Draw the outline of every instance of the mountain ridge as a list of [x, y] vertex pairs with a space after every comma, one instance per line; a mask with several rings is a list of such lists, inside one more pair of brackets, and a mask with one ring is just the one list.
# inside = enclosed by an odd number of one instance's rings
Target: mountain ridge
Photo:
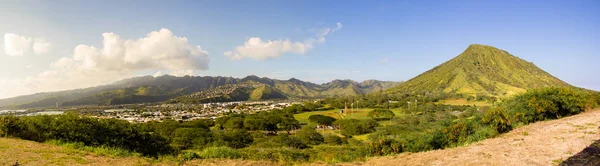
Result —
[[[400, 83], [398, 82], [382, 81], [375, 81], [370, 84], [365, 83], [364, 85], [351, 80], [339, 81], [334, 81], [322, 84], [318, 84], [293, 78], [286, 80], [273, 79], [266, 77], [259, 77], [254, 75], [250, 75], [243, 78], [239, 78], [218, 76], [187, 76], [179, 77], [168, 75], [161, 76], [145, 76], [133, 77], [117, 81], [110, 84], [86, 88], [54, 92], [46, 92], [20, 96], [4, 99], [0, 99], [0, 108], [25, 108], [61, 106], [92, 105], [103, 105], [126, 104], [150, 102], [160, 102], [201, 91], [206, 90], [213, 89], [224, 85], [246, 83], [257, 83], [266, 85], [269, 88], [262, 88], [266, 92], [272, 92], [273, 94], [270, 93], [254, 92], [254, 98], [265, 99], [275, 98], [279, 99], [292, 98], [318, 98], [364, 94], [391, 87]], [[251, 94], [240, 94], [241, 95], [250, 97]]]

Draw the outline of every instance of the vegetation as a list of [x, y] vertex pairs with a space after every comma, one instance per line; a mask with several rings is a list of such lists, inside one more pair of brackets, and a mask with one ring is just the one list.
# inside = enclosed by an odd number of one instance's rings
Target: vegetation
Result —
[[316, 123], [319, 125], [323, 125], [330, 126], [336, 121], [336, 119], [330, 116], [323, 115], [317, 114], [313, 115], [310, 115], [308, 118], [309, 121]]
[[389, 120], [395, 117], [395, 114], [391, 111], [387, 109], [374, 109], [368, 113], [368, 116], [374, 119], [375, 120], [379, 120], [377, 121], [384, 120]]
[[568, 84], [556, 78], [529, 62], [514, 56], [503, 50], [498, 49], [491, 46], [472, 44], [465, 51], [456, 57], [440, 65], [435, 67], [400, 85], [389, 89], [384, 93], [395, 94], [423, 95], [426, 93], [446, 93], [452, 95], [465, 95], [459, 98], [467, 98], [477, 100], [494, 100], [495, 97], [504, 97], [523, 92], [527, 89], [556, 86], [557, 87], [569, 87]]

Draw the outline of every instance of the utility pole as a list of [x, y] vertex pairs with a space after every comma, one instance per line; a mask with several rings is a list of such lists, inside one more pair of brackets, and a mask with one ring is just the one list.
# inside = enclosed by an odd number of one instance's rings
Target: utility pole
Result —
[[354, 101], [352, 101], [351, 104], [351, 116], [353, 116], [354, 108]]
[[356, 107], [358, 111], [359, 105], [358, 107], [359, 101], [355, 101], [357, 102], [357, 106]]
[[347, 102], [345, 100], [344, 105], [344, 112], [347, 113]]

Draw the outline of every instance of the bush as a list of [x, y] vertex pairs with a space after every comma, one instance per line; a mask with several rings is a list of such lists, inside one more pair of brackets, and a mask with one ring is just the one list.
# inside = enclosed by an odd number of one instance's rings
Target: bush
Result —
[[368, 113], [368, 117], [372, 118], [373, 119], [378, 121], [383, 120], [389, 120], [395, 117], [395, 114], [391, 111], [387, 109], [374, 109]]
[[237, 150], [229, 147], [210, 147], [206, 148], [199, 153], [199, 156], [202, 158], [208, 159], [209, 158], [222, 158], [233, 159], [237, 159], [242, 157], [241, 153]]
[[180, 160], [187, 161], [200, 158], [200, 157], [197, 153], [193, 152], [184, 152], [180, 154], [179, 155], [178, 157]]
[[193, 147], [200, 147], [205, 145], [212, 141], [212, 133], [206, 129], [194, 128], [178, 128], [173, 132], [172, 141], [171, 145], [172, 144], [174, 148], [179, 149], [187, 149]]
[[595, 92], [572, 88], [543, 88], [539, 89], [532, 89], [523, 94], [514, 97], [504, 102], [501, 106], [506, 110], [511, 110], [509, 114], [515, 118], [513, 122], [521, 122], [525, 124], [548, 119], [555, 119], [579, 113], [591, 108], [595, 107], [598, 103], [592, 96]]
[[303, 151], [295, 149], [281, 148], [245, 148], [241, 150], [244, 158], [254, 160], [266, 160], [284, 163], [289, 163], [306, 162], [310, 160], [310, 155]]
[[254, 141], [252, 136], [246, 130], [242, 130], [238, 129], [237, 130], [225, 131], [217, 131], [213, 133], [213, 138], [214, 140], [213, 145], [216, 146], [227, 146], [233, 148], [242, 148], [250, 145]]
[[399, 141], [392, 139], [382, 139], [369, 143], [369, 149], [371, 154], [375, 156], [381, 156], [386, 155], [395, 154], [403, 152], [403, 144]]
[[306, 126], [301, 129], [302, 130], [297, 131], [296, 135], [304, 144], [311, 145], [317, 145], [323, 143], [324, 139], [322, 135], [316, 131], [314, 127], [312, 126]]
[[324, 143], [334, 145], [341, 145], [343, 142], [342, 138], [336, 135], [330, 134], [324, 136]]
[[510, 120], [508, 116], [503, 110], [501, 107], [497, 107], [489, 110], [486, 112], [483, 118], [483, 122], [489, 125], [493, 128], [499, 133], [504, 133], [509, 131], [512, 130]]
[[365, 134], [369, 133], [374, 132], [376, 127], [380, 124], [373, 120], [367, 120], [347, 119], [342, 119], [344, 120], [339, 120], [334, 123], [334, 125], [338, 125], [340, 127], [341, 133], [342, 135], [349, 136]]
[[119, 148], [103, 146], [95, 147], [91, 146], [87, 146], [80, 142], [66, 142], [58, 140], [49, 140], [43, 143], [59, 146], [79, 150], [81, 150], [94, 153], [102, 156], [123, 157], [137, 156], [141, 156], [141, 154], [127, 150]]
[[323, 161], [329, 164], [344, 162], [361, 161], [365, 161], [366, 157], [370, 155], [370, 151], [364, 146], [351, 146], [347, 145], [341, 146], [337, 146], [319, 145], [321, 146], [316, 146], [309, 152], [311, 161]]
[[315, 115], [310, 115], [308, 119], [309, 121], [314, 122], [320, 125], [324, 125], [331, 126], [336, 120], [335, 118], [328, 116], [317, 114]]
[[137, 124], [132, 124], [126, 121], [113, 119], [98, 119], [85, 117], [69, 113], [64, 115], [16, 117], [4, 116], [0, 117], [0, 127], [1, 133], [5, 136], [17, 137], [23, 139], [40, 142], [44, 142], [48, 140], [58, 140], [66, 142], [72, 142], [81, 143], [86, 146], [102, 147], [101, 146], [118, 148], [138, 152], [150, 156], [156, 156], [160, 154], [167, 154], [173, 151], [169, 146], [167, 139]]
[[284, 146], [290, 147], [298, 149], [303, 149], [308, 147], [300, 138], [288, 135], [289, 134], [279, 134], [272, 140], [275, 142], [280, 144]]

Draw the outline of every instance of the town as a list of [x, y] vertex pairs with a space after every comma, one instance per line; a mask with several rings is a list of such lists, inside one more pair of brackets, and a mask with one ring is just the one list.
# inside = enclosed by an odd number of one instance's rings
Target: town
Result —
[[84, 106], [57, 108], [45, 108], [26, 110], [6, 110], [0, 111], [0, 115], [32, 116], [35, 115], [51, 115], [62, 114], [68, 112], [74, 112], [85, 116], [103, 119], [120, 119], [135, 123], [155, 121], [161, 121], [166, 119], [170, 119], [180, 121], [189, 121], [197, 119], [214, 119], [227, 114], [249, 114], [276, 109], [281, 109], [296, 104], [301, 104], [301, 101], [293, 100], [287, 100], [283, 101], [247, 101], [225, 102], [194, 104], [183, 104], [179, 103], [173, 104], [160, 103], [146, 104], [133, 104], [109, 106]]

